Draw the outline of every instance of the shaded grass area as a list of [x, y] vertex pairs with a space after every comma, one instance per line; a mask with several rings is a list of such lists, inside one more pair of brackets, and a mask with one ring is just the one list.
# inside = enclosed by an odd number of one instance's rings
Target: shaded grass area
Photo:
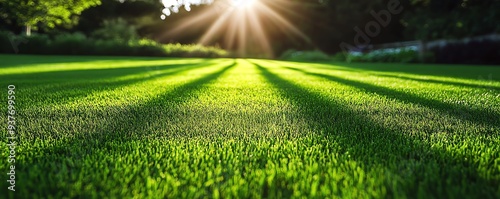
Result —
[[78, 63], [80, 64], [88, 62], [103, 61], [151, 61], [158, 60], [158, 58], [138, 57], [132, 57], [124, 56], [126, 57], [112, 56], [58, 56], [36, 55], [19, 55], [11, 56], [13, 55], [0, 54], [0, 59], [1, 57], [2, 62], [0, 62], [0, 68], [14, 67], [21, 66], [35, 65], [46, 64], [61, 64]]
[[[126, 86], [157, 79], [176, 74], [181, 73], [190, 69], [208, 66], [213, 62], [207, 61], [188, 64], [171, 64], [164, 66], [158, 66], [153, 68], [145, 67], [121, 68], [89, 70], [76, 70], [57, 72], [51, 72], [22, 75], [3, 76], [8, 79], [15, 79], [24, 78], [37, 82], [38, 86], [23, 89], [24, 94], [31, 99], [39, 99], [28, 103], [33, 106], [50, 103], [63, 103], [80, 100], [95, 93], [100, 93]], [[21, 87], [32, 85], [32, 82], [27, 82], [24, 84], [17, 85]], [[57, 99], [57, 101], [49, 101], [52, 99]]]
[[[453, 157], [444, 150], [433, 148], [426, 131], [421, 134], [405, 134], [405, 128], [392, 128], [383, 126], [371, 118], [366, 116], [347, 106], [341, 101], [331, 96], [322, 96], [272, 73], [265, 67], [257, 64], [263, 75], [275, 86], [281, 90], [286, 97], [297, 104], [311, 123], [310, 125], [320, 131], [325, 132], [325, 136], [333, 142], [339, 142], [343, 151], [361, 162], [366, 163], [366, 167], [383, 165], [383, 169], [391, 173], [404, 174], [397, 177], [404, 177], [404, 181], [413, 183], [392, 184], [387, 181], [387, 197], [406, 197], [405, 192], [413, 193], [420, 197], [426, 196], [418, 190], [422, 187], [421, 183], [427, 186], [426, 190], [438, 194], [440, 189], [454, 189], [438, 197], [460, 197], [469, 192], [480, 189], [485, 189], [484, 185], [492, 183], [498, 186], [498, 181], [484, 179], [477, 173], [476, 169], [479, 165], [465, 161], [461, 158]], [[357, 88], [361, 88], [363, 92], [371, 92], [384, 91], [382, 88], [362, 83], [320, 74], [307, 72], [297, 68], [285, 67], [306, 74], [320, 77]], [[420, 103], [419, 99], [425, 103], [427, 100], [411, 95], [412, 103]], [[390, 97], [397, 97], [403, 93], [389, 93], [384, 94]], [[462, 182], [462, 186], [453, 186], [450, 182]], [[439, 108], [441, 104], [428, 104], [432, 108]], [[494, 197], [494, 195], [484, 195], [481, 197]], [[490, 192], [495, 193], [494, 185]], [[429, 180], [429, 176], [433, 176], [434, 180]], [[468, 185], [464, 182], [476, 182]], [[377, 178], [384, 178], [383, 174]], [[390, 180], [403, 180], [396, 178]], [[498, 134], [498, 128], [494, 131]], [[405, 173], [409, 171], [414, 173]], [[421, 171], [422, 173], [414, 172]]]
[[[407, 80], [416, 81], [426, 83], [431, 83], [447, 85], [451, 85], [461, 87], [469, 87], [482, 89], [483, 88], [485, 89], [500, 90], [500, 87], [496, 86], [483, 85], [479, 84], [475, 84], [464, 82], [457, 82], [447, 81], [432, 79], [419, 78], [415, 77], [411, 77], [400, 75], [376, 74], [377, 76], [386, 77], [390, 77], [402, 79]], [[493, 80], [489, 78], [494, 76], [491, 74], [485, 77], [479, 76], [478, 75], [478, 79], [485, 78], [487, 79], [481, 79], [484, 80], [488, 80], [492, 81]]]
[[495, 110], [483, 109], [475, 109], [460, 105], [447, 103], [432, 99], [428, 99], [419, 95], [386, 88], [358, 81], [354, 81], [334, 76], [317, 73], [313, 73], [291, 67], [286, 67], [286, 68], [299, 71], [305, 74], [324, 78], [329, 80], [347, 85], [361, 89], [366, 92], [371, 92], [401, 101], [409, 103], [418, 104], [433, 109], [437, 109], [443, 114], [451, 115], [452, 117], [456, 117], [462, 120], [469, 121], [473, 123], [478, 123], [486, 126], [486, 128], [490, 126], [492, 128], [483, 133], [486, 133], [490, 134], [495, 132], [494, 127], [498, 128], [500, 124], [500, 117]]
[[341, 66], [346, 65], [348, 69], [361, 72], [363, 71], [368, 72], [370, 71], [374, 72], [395, 73], [404, 75], [406, 74], [410, 74], [426, 76], [446, 77], [455, 78], [475, 80], [481, 80], [498, 81], [500, 80], [499, 69], [497, 66], [473, 65], [460, 65], [438, 64], [408, 64], [386, 63], [375, 63], [371, 64], [357, 63], [352, 63], [348, 64], [344, 63], [335, 63], [323, 62], [321, 63], [314, 63], [316, 64], [326, 66]]
[[[360, 70], [359, 66], [301, 63], [235, 59], [179, 59], [117, 60], [113, 62], [74, 57], [73, 62], [48, 64], [51, 58], [36, 62], [7, 65], [0, 75], [0, 85], [17, 84], [18, 132], [20, 140], [16, 162], [17, 184], [15, 193], [2, 192], [0, 197], [15, 198], [130, 198], [235, 198], [323, 198], [328, 197], [361, 198], [497, 198], [500, 194], [500, 133], [498, 123], [500, 82], [488, 82], [466, 78], [446, 77], [447, 71], [421, 77], [408, 70], [400, 74], [377, 69], [379, 65], [367, 65], [371, 70]], [[8, 164], [4, 158], [0, 163], [0, 170], [7, 171]], [[0, 115], [0, 125], [6, 126], [5, 115]], [[432, 79], [436, 82], [416, 81], [422, 78]], [[412, 79], [399, 78], [398, 74]], [[7, 148], [2, 140], [0, 147]], [[7, 98], [4, 91], [0, 97]]]

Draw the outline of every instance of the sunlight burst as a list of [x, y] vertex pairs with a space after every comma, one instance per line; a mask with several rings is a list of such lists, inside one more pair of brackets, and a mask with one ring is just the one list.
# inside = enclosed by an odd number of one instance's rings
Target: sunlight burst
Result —
[[[198, 41], [199, 44], [206, 45], [220, 45], [227, 49], [236, 51], [238, 56], [245, 57], [251, 56], [254, 57], [263, 57], [270, 58], [274, 57], [274, 51], [270, 41], [273, 35], [276, 39], [276, 31], [287, 36], [284, 37], [280, 36], [279, 39], [299, 39], [308, 45], [312, 45], [310, 38], [309, 38], [278, 12], [273, 9], [269, 2], [258, 0], [221, 0], [219, 1], [214, 1], [210, 9], [205, 10], [197, 15], [184, 20], [174, 28], [168, 31], [162, 38], [169, 37], [175, 37], [176, 35], [183, 34], [190, 28], [201, 25], [211, 24]], [[277, 0], [281, 6], [286, 6], [286, 1]]]
[[255, 1], [257, 0], [231, 0], [231, 4], [232, 6], [237, 8], [240, 9], [246, 9], [251, 8], [255, 5]]

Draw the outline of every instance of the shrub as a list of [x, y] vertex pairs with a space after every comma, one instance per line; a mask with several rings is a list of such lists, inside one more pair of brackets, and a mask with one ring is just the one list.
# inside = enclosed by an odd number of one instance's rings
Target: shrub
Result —
[[430, 51], [428, 51], [424, 53], [422, 62], [425, 63], [435, 63], [435, 59], [436, 60], [434, 52]]
[[49, 53], [50, 39], [47, 35], [38, 34], [34, 34], [30, 36], [22, 35], [16, 35], [10, 32], [0, 31], [0, 53], [10, 53], [33, 54], [45, 54]]
[[363, 57], [363, 54], [359, 52], [351, 52], [347, 54], [346, 59], [347, 62], [361, 62], [365, 61]]
[[84, 55], [93, 54], [90, 52], [92, 52], [94, 45], [93, 45], [91, 40], [87, 39], [87, 38], [84, 34], [80, 33], [72, 33], [74, 34], [64, 33], [66, 34], [57, 35], [51, 45], [51, 53], [55, 54], [64, 55]]
[[280, 59], [292, 61], [326, 61], [330, 60], [330, 57], [326, 54], [318, 50], [312, 51], [302, 51], [290, 50], [286, 50], [280, 57]]
[[19, 49], [20, 53], [27, 54], [49, 54], [51, 49], [51, 42], [50, 38], [46, 35], [38, 34], [33, 34], [30, 36], [21, 35], [23, 36], [16, 36], [26, 42], [24, 42], [19, 45]]
[[340, 52], [336, 53], [332, 58], [333, 61], [338, 61], [343, 62], [347, 61], [347, 57], [348, 53]]
[[500, 41], [488, 40], [483, 40], [481, 41], [472, 41], [465, 43], [451, 43], [443, 47], [438, 47], [430, 50], [435, 54], [435, 60], [437, 63], [456, 64], [500, 64]]
[[0, 53], [15, 53], [10, 41], [12, 39], [21, 41], [25, 41], [18, 46], [22, 49], [18, 53], [27, 54], [47, 54], [70, 55], [108, 55], [131, 56], [151, 56], [174, 57], [198, 57], [202, 58], [221, 57], [225, 57], [229, 55], [226, 51], [216, 47], [207, 47], [199, 45], [161, 44], [149, 39], [133, 40], [126, 42], [115, 40], [94, 39], [88, 38], [81, 33], [75, 33], [71, 34], [67, 33], [58, 35], [52, 40], [46, 35], [21, 36], [16, 36], [9, 32], [0, 32]]
[[118, 19], [105, 20], [104, 19], [102, 28], [95, 30], [92, 34], [91, 32], [91, 37], [100, 40], [111, 40], [115, 41], [126, 42], [130, 41], [137, 40], [139, 37], [134, 26], [129, 25], [125, 20], [121, 18], [116, 18]]
[[204, 57], [208, 58], [217, 57], [225, 57], [229, 55], [226, 51], [219, 48], [213, 47], [207, 47], [199, 45], [191, 45], [171, 44], [165, 44], [167, 45], [163, 45], [163, 47], [168, 55], [174, 57]]
[[14, 36], [15, 38], [15, 35], [10, 32], [4, 31], [0, 31], [0, 53], [15, 53], [15, 51], [11, 43], [11, 38], [12, 40]]
[[349, 62], [395, 62], [402, 63], [419, 62], [419, 56], [416, 48], [410, 47], [406, 48], [397, 48], [385, 49], [375, 50], [368, 53], [349, 53], [346, 59]]
[[168, 56], [168, 54], [162, 45], [152, 40], [146, 39], [141, 39], [141, 40], [133, 42], [129, 42], [129, 46], [136, 49], [137, 55], [142, 56]]
[[135, 49], [131, 48], [127, 43], [111, 40], [97, 40], [93, 42], [93, 48], [92, 53], [95, 55], [110, 55], [114, 56], [116, 55], [131, 56], [136, 55], [136, 53]]

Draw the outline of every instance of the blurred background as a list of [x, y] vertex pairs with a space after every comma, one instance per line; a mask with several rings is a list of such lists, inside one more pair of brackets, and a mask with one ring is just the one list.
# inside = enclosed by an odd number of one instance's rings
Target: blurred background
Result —
[[242, 57], [275, 58], [299, 61], [402, 62], [450, 63], [455, 64], [500, 64], [500, 0], [364, 0], [360, 1], [338, 0], [133, 0], [0, 0], [0, 53], [95, 55], [171, 56], [182, 57]]

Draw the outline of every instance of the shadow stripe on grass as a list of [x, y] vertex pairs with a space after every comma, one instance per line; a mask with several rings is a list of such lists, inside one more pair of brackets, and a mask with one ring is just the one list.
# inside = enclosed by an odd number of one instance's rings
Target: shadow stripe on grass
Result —
[[463, 87], [470, 88], [484, 89], [488, 89], [493, 90], [497, 92], [500, 91], [500, 86], [494, 86], [477, 84], [461, 82], [447, 81], [432, 79], [427, 79], [410, 77], [402, 75], [398, 75], [384, 74], [375, 73], [367, 72], [367, 74], [368, 74], [381, 77], [385, 77], [401, 79], [420, 82], [447, 85]]
[[[349, 151], [349, 157], [363, 164], [365, 169], [374, 166], [382, 166], [392, 174], [399, 176], [399, 179], [388, 179], [386, 186], [388, 193], [387, 197], [413, 197], [422, 190], [425, 190], [425, 194], [439, 198], [448, 197], [454, 197], [479, 196], [487, 198], [494, 198], [498, 182], [490, 179], [484, 179], [477, 171], [479, 164], [465, 161], [463, 157], [453, 157], [448, 151], [434, 148], [425, 140], [404, 135], [400, 132], [389, 129], [373, 121], [369, 118], [358, 114], [353, 110], [332, 98], [328, 98], [312, 92], [296, 84], [282, 78], [272, 73], [262, 65], [252, 62], [261, 72], [265, 79], [279, 90], [283, 96], [298, 106], [304, 117], [308, 119], [312, 129], [323, 133], [323, 138], [334, 142], [338, 142], [345, 151], [338, 151], [337, 154], [344, 154]], [[468, 184], [460, 184], [464, 181], [471, 182]], [[411, 174], [405, 173], [409, 170]], [[397, 187], [393, 181], [397, 182]]]
[[[201, 61], [192, 63], [170, 64], [144, 65], [139, 64], [135, 65], [126, 67], [102, 67], [90, 68], [71, 70], [59, 70], [49, 71], [34, 73], [20, 73], [8, 74], [0, 75], [1, 80], [7, 79], [6, 80], [14, 81], [22, 79], [25, 81], [30, 80], [34, 82], [40, 83], [40, 81], [45, 81], [48, 83], [58, 83], [63, 82], [69, 80], [77, 80], [84, 81], [90, 79], [102, 81], [107, 81], [107, 80], [123, 76], [150, 72], [154, 70], [161, 70], [186, 66], [191, 65], [202, 65], [212, 61]], [[43, 69], [43, 66], [38, 67]]]
[[[453, 76], [446, 76], [444, 75], [446, 71], [438, 71], [443, 74], [438, 74], [437, 72], [429, 73], [410, 73], [416, 71], [406, 71], [411, 67], [415, 67], [417, 68], [422, 66], [427, 67], [435, 67], [435, 70], [439, 69], [439, 65], [432, 66], [420, 65], [400, 66], [399, 71], [377, 71], [380, 64], [372, 63], [366, 64], [355, 64], [354, 66], [344, 65], [336, 65], [325, 63], [321, 65], [315, 64], [307, 64], [312, 67], [323, 70], [332, 70], [364, 74], [382, 77], [389, 77], [428, 83], [433, 83], [445, 85], [458, 86], [471, 88], [488, 89], [493, 90], [497, 92], [500, 91], [500, 85], [487, 85], [494, 82], [499, 84], [498, 80], [493, 80], [494, 71], [492, 71], [488, 74], [482, 73], [473, 79], [467, 77]], [[299, 64], [291, 62], [275, 61], [270, 61], [279, 65], [292, 65], [300, 67]], [[469, 81], [483, 80], [489, 79], [489, 82], [475, 83]], [[430, 77], [431, 78], [417, 77], [412, 77], [413, 75], [417, 75]], [[438, 80], [442, 78], [453, 79], [452, 81]], [[363, 67], [374, 67], [370, 69]], [[466, 66], [472, 68], [475, 66]], [[451, 68], [445, 68], [448, 70]]]
[[[26, 100], [33, 99], [37, 99], [37, 101], [31, 101], [28, 103], [24, 103], [31, 106], [35, 106], [47, 104], [47, 101], [39, 99], [57, 99], [57, 104], [74, 102], [98, 92], [106, 92], [117, 88], [161, 78], [178, 74], [192, 69], [210, 66], [214, 62], [205, 62], [207, 63], [189, 64], [181, 64], [163, 68], [159, 70], [155, 70], [155, 73], [145, 77], [138, 77], [122, 80], [104, 81], [110, 78], [118, 78], [126, 75], [143, 74], [145, 75], [152, 72], [145, 72], [144, 68], [136, 73], [127, 74], [129, 73], [122, 74], [103, 79], [100, 78], [95, 80], [91, 79], [87, 79], [82, 82], [76, 82], [62, 83], [54, 83], [44, 84], [40, 87], [35, 86], [30, 88], [22, 85], [15, 85], [20, 87], [18, 93], [28, 97], [22, 99]], [[84, 69], [81, 73], [85, 73]]]
[[[186, 64], [192, 64], [201, 63], [211, 60], [209, 59], [190, 59], [186, 58], [182, 59], [157, 59], [153, 60], [125, 59], [123, 57], [113, 60], [106, 60], [98, 57], [90, 62], [58, 63], [54, 64], [16, 65], [16, 63], [11, 63], [13, 66], [4, 67], [0, 72], [0, 77], [15, 77], [21, 75], [27, 75], [35, 77], [45, 75], [49, 73], [56, 72], [78, 73], [80, 71], [92, 71], [101, 72], [112, 71], [118, 69], [127, 69], [134, 70], [138, 65], [139, 62], [141, 67], [156, 67], [160, 65], [164, 66]], [[41, 62], [45, 59], [54, 59], [54, 57], [50, 56], [45, 58], [38, 58]], [[22, 62], [21, 60], [16, 62]]]
[[[36, 167], [44, 170], [44, 175], [28, 178], [34, 180], [52, 180], [52, 182], [61, 182], [51, 178], [55, 175], [60, 176], [67, 176], [70, 174], [65, 174], [59, 175], [61, 171], [67, 172], [78, 171], [81, 165], [72, 165], [68, 163], [72, 160], [79, 160], [94, 155], [94, 152], [112, 150], [112, 145], [118, 143], [124, 143], [136, 140], [141, 140], [146, 144], [149, 139], [154, 139], [160, 137], [167, 137], [167, 135], [154, 135], [154, 132], [144, 132], [145, 127], [150, 122], [160, 122], [155, 114], [179, 105], [188, 100], [195, 97], [195, 93], [205, 85], [215, 80], [221, 76], [227, 71], [235, 66], [236, 62], [221, 67], [222, 69], [208, 75], [179, 86], [168, 92], [162, 94], [156, 98], [142, 104], [126, 106], [117, 111], [113, 111], [108, 118], [104, 118], [100, 121], [103, 125], [98, 131], [86, 133], [81, 131], [76, 135], [58, 141], [58, 144], [45, 148], [37, 148], [39, 155], [30, 159], [35, 162], [21, 162], [15, 167], [20, 171], [29, 171], [33, 165], [41, 166], [39, 165], [50, 166], [50, 168], [44, 168]], [[20, 190], [24, 190], [21, 194], [37, 194], [37, 196], [54, 196], [55, 192], [66, 196], [70, 195], [64, 187], [70, 184], [43, 184], [43, 187], [32, 183], [25, 187], [30, 182], [26, 182], [18, 185]], [[92, 184], [93, 179], [78, 179]], [[181, 133], [179, 134], [169, 136], [169, 137], [188, 136]], [[51, 160], [50, 165], [40, 163], [48, 160]], [[121, 172], [112, 170], [114, 168], [108, 168], [113, 172]], [[92, 197], [90, 195], [81, 197]], [[37, 186], [42, 188], [35, 189]], [[100, 119], [98, 118], [89, 118], [92, 119]]]
[[[491, 134], [497, 132], [500, 127], [500, 116], [496, 113], [490, 110], [475, 109], [463, 106], [447, 103], [437, 100], [425, 98], [411, 93], [407, 93], [384, 87], [370, 84], [359, 81], [350, 80], [331, 75], [310, 72], [293, 67], [285, 67], [285, 68], [297, 71], [307, 75], [319, 77], [346, 85], [358, 88], [367, 92], [373, 92], [385, 96], [389, 98], [396, 99], [403, 102], [421, 105], [431, 109], [438, 110], [440, 113], [477, 124], [493, 127], [488, 131], [482, 133]], [[497, 130], [493, 129], [494, 126]]]

